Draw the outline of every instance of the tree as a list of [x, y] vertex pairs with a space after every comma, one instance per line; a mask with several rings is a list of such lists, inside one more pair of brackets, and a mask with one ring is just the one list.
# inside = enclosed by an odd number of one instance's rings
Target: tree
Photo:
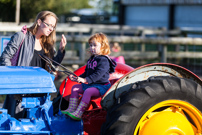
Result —
[[0, 0], [0, 10], [1, 8], [0, 15], [0, 21], [14, 22], [15, 20], [15, 15], [16, 1], [14, 0]]
[[98, 5], [99, 9], [101, 9], [105, 11], [111, 12], [113, 3], [113, 0], [98, 0], [97, 3], [98, 1]]
[[[92, 7], [88, 4], [89, 0], [56, 0], [58, 1], [52, 0], [21, 0], [21, 6], [20, 17], [20, 21], [23, 22], [34, 21], [32, 20], [36, 17], [37, 13], [43, 10], [49, 10], [55, 13], [59, 16], [62, 15], [67, 14], [73, 9], [89, 8]], [[15, 16], [16, 0], [0, 0], [0, 10], [1, 8], [0, 17], [1, 21], [12, 22], [16, 21], [15, 20]]]

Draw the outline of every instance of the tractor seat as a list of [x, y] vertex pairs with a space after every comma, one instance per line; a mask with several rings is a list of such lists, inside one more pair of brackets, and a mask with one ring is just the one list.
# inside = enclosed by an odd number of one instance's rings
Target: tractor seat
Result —
[[[103, 96], [101, 96], [98, 98], [93, 99], [92, 97], [91, 101], [90, 105], [91, 104], [88, 110], [90, 110], [96, 108], [101, 108], [101, 103], [100, 102]], [[115, 78], [117, 79], [110, 79], [110, 81], [111, 85], [112, 85], [120, 78]]]

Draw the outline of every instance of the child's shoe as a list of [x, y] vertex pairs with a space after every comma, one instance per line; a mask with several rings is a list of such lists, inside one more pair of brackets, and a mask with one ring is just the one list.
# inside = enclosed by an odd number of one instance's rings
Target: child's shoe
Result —
[[69, 98], [69, 104], [68, 109], [67, 109], [63, 111], [60, 111], [64, 114], [66, 114], [73, 113], [75, 111], [76, 111], [78, 105], [79, 99], [77, 98]]
[[77, 120], [81, 120], [82, 115], [87, 108], [88, 106], [88, 104], [82, 101], [81, 101], [78, 107], [75, 112], [71, 113], [68, 113], [68, 114], [72, 119]]

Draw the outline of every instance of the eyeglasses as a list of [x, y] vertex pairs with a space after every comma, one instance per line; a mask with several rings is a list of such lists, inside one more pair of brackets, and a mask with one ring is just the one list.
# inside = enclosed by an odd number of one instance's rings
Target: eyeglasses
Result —
[[57, 28], [55, 27], [50, 24], [46, 23], [47, 22], [42, 21], [46, 26], [53, 29], [54, 30]]

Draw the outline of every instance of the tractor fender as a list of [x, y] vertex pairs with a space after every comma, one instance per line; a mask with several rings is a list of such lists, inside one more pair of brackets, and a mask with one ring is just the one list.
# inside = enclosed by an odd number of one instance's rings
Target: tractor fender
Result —
[[196, 75], [192, 72], [185, 68], [178, 65], [173, 64], [169, 63], [151, 63], [153, 64], [148, 64], [134, 69], [123, 76], [111, 86], [111, 88], [106, 92], [101, 101], [101, 104], [104, 109], [107, 110], [111, 107], [122, 94], [125, 93], [131, 89], [131, 88], [136, 87], [134, 83], [136, 82], [145, 80], [152, 76], [173, 76], [183, 78], [187, 78], [193, 80], [199, 84], [202, 85], [202, 80]]

